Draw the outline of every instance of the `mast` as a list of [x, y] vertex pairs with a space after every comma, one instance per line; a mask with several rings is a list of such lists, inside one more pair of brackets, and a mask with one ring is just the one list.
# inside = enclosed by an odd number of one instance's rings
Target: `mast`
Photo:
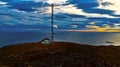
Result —
[[51, 7], [51, 42], [53, 42], [54, 38], [54, 29], [53, 24], [54, 26], [54, 4], [52, 2]]

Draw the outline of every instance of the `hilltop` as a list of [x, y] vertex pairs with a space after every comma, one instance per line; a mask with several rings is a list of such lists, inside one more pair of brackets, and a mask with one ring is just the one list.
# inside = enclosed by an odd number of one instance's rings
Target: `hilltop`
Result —
[[42, 45], [41, 43], [37, 42], [35, 43], [27, 43], [12, 45], [0, 48], [0, 66], [3, 67], [119, 67], [120, 65], [120, 47], [118, 46], [91, 46], [87, 45], [79, 44], [64, 42], [54, 42], [50, 45]]

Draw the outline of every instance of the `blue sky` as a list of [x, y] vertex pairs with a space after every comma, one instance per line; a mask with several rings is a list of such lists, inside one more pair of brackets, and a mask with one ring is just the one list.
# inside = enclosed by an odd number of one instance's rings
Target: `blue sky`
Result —
[[[71, 30], [71, 29], [75, 30], [86, 29], [86, 26], [91, 23], [94, 23], [94, 25], [101, 26], [107, 24], [105, 25], [111, 26], [115, 24], [115, 23], [120, 24], [120, 8], [119, 4], [120, 4], [119, 0], [108, 0], [110, 1], [104, 0], [55, 0], [54, 3], [55, 7], [54, 8], [54, 26], [56, 30]], [[51, 12], [50, 5], [53, 0], [0, 0], [0, 30], [15, 30], [19, 31], [23, 30], [34, 31], [43, 30], [41, 31], [48, 30], [49, 30], [50, 26], [51, 19], [50, 21], [51, 16], [50, 14]]]

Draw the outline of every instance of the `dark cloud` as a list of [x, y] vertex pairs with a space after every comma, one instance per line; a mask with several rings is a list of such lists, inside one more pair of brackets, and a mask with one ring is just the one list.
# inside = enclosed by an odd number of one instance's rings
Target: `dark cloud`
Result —
[[20, 2], [9, 4], [12, 5], [10, 8], [18, 9], [24, 11], [28, 11], [29, 12], [37, 10], [36, 9], [44, 6], [48, 4], [44, 4], [41, 2], [37, 2], [27, 1], [23, 1], [25, 2]]
[[76, 6], [76, 7], [84, 9], [87, 8], [92, 8], [98, 6], [98, 2], [95, 1], [97, 0], [69, 0], [70, 5], [71, 4], [75, 4]]
[[113, 14], [114, 11], [109, 10], [99, 9], [95, 8], [97, 9], [93, 8], [91, 9], [84, 9], [85, 12], [89, 13], [93, 13], [106, 14]]
[[36, 11], [37, 8], [44, 7], [48, 5], [47, 3], [43, 2], [37, 2], [30, 0], [25, 0], [27, 1], [23, 0], [16, 0], [18, 1], [14, 0], [2, 0], [3, 2], [7, 2], [7, 5], [12, 5], [8, 8], [14, 9], [18, 9], [18, 10], [31, 12]]

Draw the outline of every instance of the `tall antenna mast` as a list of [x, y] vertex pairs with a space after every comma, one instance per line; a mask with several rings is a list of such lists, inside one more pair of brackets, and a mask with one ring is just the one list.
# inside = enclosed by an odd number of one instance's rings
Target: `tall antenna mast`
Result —
[[41, 44], [51, 44], [54, 40], [54, 26], [53, 28], [54, 24], [54, 5], [52, 1], [51, 6], [51, 39], [47, 38], [43, 39], [41, 42]]
[[53, 42], [54, 38], [54, 29], [53, 24], [54, 26], [54, 4], [52, 2], [51, 7], [51, 42]]

